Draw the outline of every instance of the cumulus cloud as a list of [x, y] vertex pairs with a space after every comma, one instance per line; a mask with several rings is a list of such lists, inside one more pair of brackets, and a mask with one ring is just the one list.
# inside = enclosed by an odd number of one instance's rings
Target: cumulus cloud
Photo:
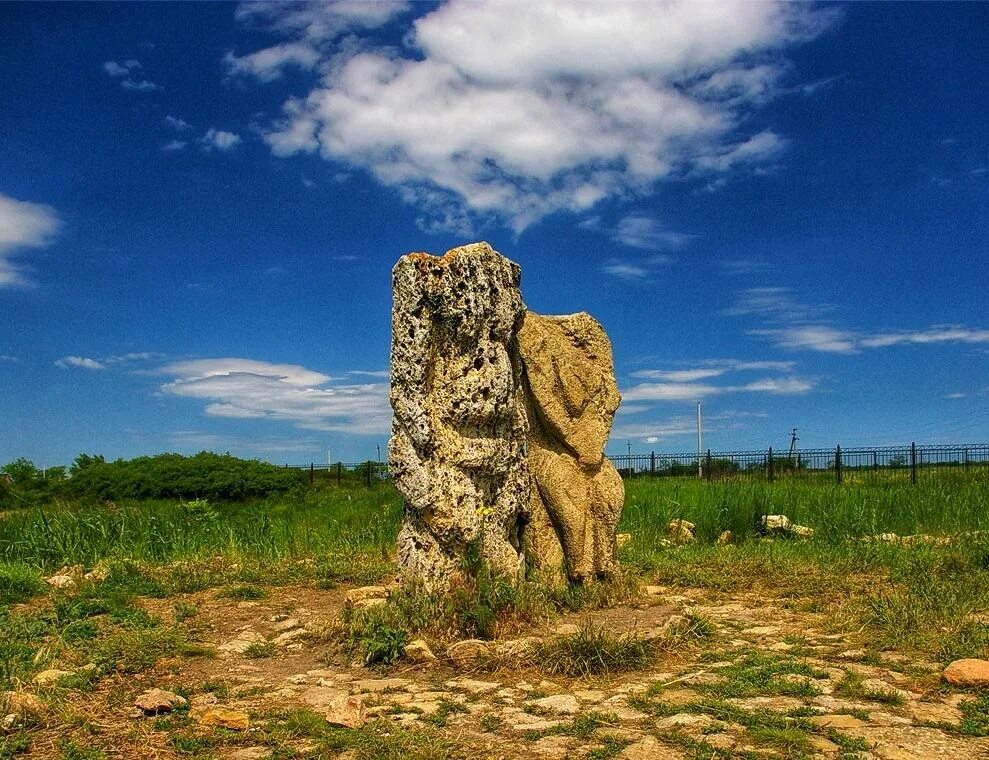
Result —
[[[658, 181], [695, 176], [709, 181], [777, 159], [786, 140], [771, 129], [749, 130], [746, 121], [751, 112], [777, 95], [786, 67], [781, 51], [817, 35], [833, 21], [836, 13], [804, 4], [728, 2], [496, 3], [453, 0], [416, 19], [404, 49], [375, 48], [365, 41], [328, 52], [312, 39], [327, 40], [357, 26], [342, 26], [336, 18], [344, 4], [333, 4], [319, 20], [297, 6], [248, 6], [237, 14], [291, 40], [241, 57], [227, 56], [228, 69], [266, 80], [278, 77], [287, 65], [321, 70], [323, 79], [309, 94], [286, 101], [281, 118], [264, 135], [275, 156], [309, 153], [363, 169], [424, 211], [423, 227], [463, 227], [464, 214], [500, 219], [517, 231], [556, 211], [583, 212], [604, 198], [646, 192]], [[392, 16], [377, 3], [355, 4], [382, 24]], [[667, 239], [638, 235], [633, 223], [628, 238], [653, 246]]]
[[205, 413], [210, 416], [246, 419], [263, 419], [287, 421], [302, 429], [368, 434], [384, 434], [390, 429], [389, 387], [387, 383], [351, 384], [341, 383], [326, 375], [297, 365], [277, 364], [239, 358], [222, 358], [178, 362], [167, 365], [162, 371], [175, 378], [161, 387], [162, 393], [206, 402]]
[[200, 139], [200, 145], [205, 150], [218, 150], [223, 152], [227, 152], [232, 150], [242, 142], [240, 136], [231, 132], [210, 128]]
[[59, 218], [54, 210], [46, 205], [24, 201], [0, 194], [0, 288], [31, 285], [23, 267], [14, 262], [13, 258], [23, 249], [44, 247], [50, 244], [61, 226]]
[[254, 2], [241, 3], [235, 14], [238, 21], [256, 29], [290, 37], [290, 41], [239, 56], [232, 51], [226, 53], [223, 60], [229, 75], [251, 77], [263, 82], [271, 82], [282, 77], [286, 69], [294, 67], [304, 71], [311, 71], [323, 61], [328, 53], [326, 44], [347, 32], [379, 28], [408, 9], [409, 3], [384, 0], [370, 2], [359, 0], [339, 0], [335, 2], [305, 3], [292, 2], [286, 3]]
[[76, 368], [97, 371], [105, 369], [105, 365], [96, 359], [71, 355], [56, 360], [55, 365], [63, 369]]

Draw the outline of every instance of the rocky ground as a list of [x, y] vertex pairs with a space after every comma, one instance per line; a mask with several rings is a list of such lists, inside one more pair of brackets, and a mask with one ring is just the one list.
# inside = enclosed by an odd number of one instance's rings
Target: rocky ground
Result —
[[646, 671], [582, 678], [551, 676], [536, 663], [514, 664], [510, 654], [516, 642], [497, 642], [498, 663], [441, 650], [435, 660], [375, 671], [348, 663], [328, 636], [348, 591], [280, 586], [260, 601], [235, 601], [209, 591], [166, 600], [146, 600], [147, 610], [167, 620], [195, 608], [189, 627], [206, 656], [170, 659], [137, 676], [106, 676], [88, 690], [58, 690], [58, 674], [48, 684], [27, 686], [8, 710], [42, 713], [24, 757], [63, 757], [66, 735], [105, 754], [78, 757], [164, 758], [179, 757], [257, 758], [318, 757], [622, 758], [629, 760], [689, 758], [852, 757], [897, 760], [989, 758], [985, 693], [945, 683], [941, 665], [895, 653], [876, 653], [856, 631], [845, 631], [829, 610], [810, 611], [794, 600], [648, 586], [639, 604], [570, 615], [532, 634], [541, 638], [572, 635], [578, 626], [601, 626], [611, 633], [656, 631], [676, 616], [693, 615], [709, 628], [703, 641], [663, 655]]

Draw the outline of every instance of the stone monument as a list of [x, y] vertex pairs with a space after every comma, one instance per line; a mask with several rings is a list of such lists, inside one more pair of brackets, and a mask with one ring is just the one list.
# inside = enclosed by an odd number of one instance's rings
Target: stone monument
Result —
[[482, 242], [449, 250], [443, 257], [416, 252], [402, 257], [393, 270], [391, 401], [394, 414], [388, 461], [395, 485], [404, 498], [403, 524], [398, 539], [398, 566], [403, 581], [418, 582], [433, 590], [446, 589], [479, 561], [497, 573], [517, 579], [530, 567], [577, 582], [609, 574], [615, 567], [615, 528], [623, 506], [624, 490], [620, 476], [602, 454], [620, 398], [615, 384], [610, 344], [601, 326], [586, 313], [548, 318], [527, 312], [519, 290], [520, 268]]

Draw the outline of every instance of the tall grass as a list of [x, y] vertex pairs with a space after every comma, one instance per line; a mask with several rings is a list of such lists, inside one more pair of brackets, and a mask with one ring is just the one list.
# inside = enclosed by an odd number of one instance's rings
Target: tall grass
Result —
[[276, 497], [256, 502], [213, 505], [201, 500], [184, 504], [164, 501], [152, 501], [108, 506], [100, 504], [58, 504], [10, 513], [0, 523], [0, 561], [25, 563], [47, 570], [66, 564], [92, 565], [104, 559], [131, 559], [160, 563], [211, 555], [248, 556], [269, 559], [309, 557], [330, 554], [388, 552], [393, 547], [400, 521], [401, 501], [391, 486], [382, 485], [369, 489], [311, 492], [299, 498]]
[[649, 534], [658, 540], [671, 519], [680, 517], [696, 523], [698, 540], [712, 542], [723, 530], [731, 530], [737, 540], [753, 536], [762, 514], [785, 514], [797, 523], [814, 528], [817, 537], [827, 540], [841, 540], [892, 532], [900, 535], [923, 534], [942, 534], [989, 529], [989, 484], [979, 479], [948, 478], [911, 483], [871, 480], [840, 484], [786, 480], [770, 483], [763, 481], [714, 481], [638, 478], [626, 482], [626, 507], [619, 530]]

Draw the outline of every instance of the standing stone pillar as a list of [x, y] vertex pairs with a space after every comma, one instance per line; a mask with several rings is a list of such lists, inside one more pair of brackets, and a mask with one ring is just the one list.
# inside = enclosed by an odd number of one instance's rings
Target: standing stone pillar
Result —
[[542, 316], [528, 312], [519, 333], [519, 348], [524, 370], [530, 431], [528, 461], [532, 482], [529, 529], [526, 538], [532, 563], [550, 575], [559, 574], [577, 582], [609, 575], [616, 569], [616, 529], [624, 504], [624, 485], [618, 472], [603, 453], [620, 399], [615, 379], [610, 341], [600, 324], [584, 312], [566, 316]]
[[418, 252], [403, 256], [394, 267], [391, 362], [391, 402], [394, 414], [388, 466], [405, 503], [397, 553], [400, 576], [406, 581], [420, 581], [429, 589], [446, 589], [471, 558], [483, 561], [495, 572], [517, 578], [523, 570], [521, 535], [527, 518], [529, 481], [526, 458], [527, 421], [516, 335], [525, 310], [519, 290], [520, 268], [483, 242], [449, 250], [442, 258]]

